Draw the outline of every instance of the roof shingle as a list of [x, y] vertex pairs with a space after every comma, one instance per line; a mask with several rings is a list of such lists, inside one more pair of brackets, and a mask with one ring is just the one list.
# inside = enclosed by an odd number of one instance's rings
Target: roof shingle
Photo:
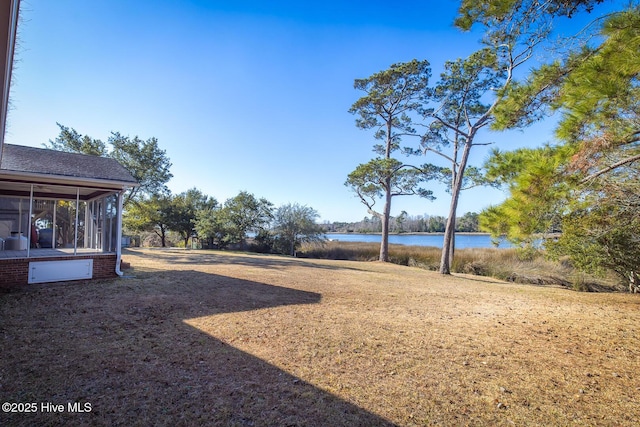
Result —
[[129, 184], [137, 184], [135, 178], [115, 159], [82, 154], [65, 152], [48, 149], [8, 144], [2, 144], [3, 152], [0, 167], [0, 171], [10, 171], [20, 173], [32, 173], [44, 175], [96, 180], [114, 181]]

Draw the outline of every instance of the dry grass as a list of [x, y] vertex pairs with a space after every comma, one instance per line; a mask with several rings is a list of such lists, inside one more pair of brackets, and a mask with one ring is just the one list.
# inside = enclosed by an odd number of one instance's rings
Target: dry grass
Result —
[[294, 259], [282, 257], [176, 250], [134, 250], [124, 257], [133, 267], [130, 279], [38, 285], [0, 295], [1, 334], [0, 393], [3, 402], [90, 402], [92, 411], [84, 414], [0, 414], [0, 425], [248, 425], [368, 426], [379, 425], [422, 425], [633, 426], [640, 417], [640, 340], [637, 330], [640, 321], [640, 296], [610, 293], [578, 293], [559, 288], [512, 284], [473, 276], [444, 277], [422, 269], [377, 263]]

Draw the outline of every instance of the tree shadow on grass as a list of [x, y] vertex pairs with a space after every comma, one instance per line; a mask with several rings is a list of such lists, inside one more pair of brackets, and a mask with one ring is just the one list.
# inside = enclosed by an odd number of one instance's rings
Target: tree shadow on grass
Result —
[[[392, 426], [391, 422], [316, 387], [258, 358], [231, 346], [186, 324], [185, 319], [297, 304], [315, 304], [321, 300], [320, 294], [194, 271], [165, 272], [161, 281], [153, 274], [138, 279], [64, 283], [36, 286], [26, 291], [0, 295], [0, 340], [3, 350], [0, 366], [0, 397], [3, 402], [35, 403], [37, 411], [33, 413], [0, 413], [0, 425], [100, 425], [121, 426], [154, 425], [188, 426], [199, 425], [242, 426], [326, 425], [331, 426]], [[75, 401], [84, 409], [90, 404], [90, 413], [69, 413], [69, 404]], [[50, 411], [48, 404], [63, 405], [63, 413]]]

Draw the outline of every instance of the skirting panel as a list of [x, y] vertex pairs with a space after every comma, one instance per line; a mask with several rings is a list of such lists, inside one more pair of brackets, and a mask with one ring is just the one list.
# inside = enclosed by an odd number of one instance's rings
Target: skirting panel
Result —
[[29, 269], [28, 284], [73, 280], [90, 279], [93, 277], [93, 259], [77, 259], [79, 260], [35, 261], [29, 263]]

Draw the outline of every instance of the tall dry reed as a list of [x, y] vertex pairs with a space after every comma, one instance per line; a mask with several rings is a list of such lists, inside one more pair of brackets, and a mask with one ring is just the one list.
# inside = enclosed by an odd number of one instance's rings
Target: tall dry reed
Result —
[[[585, 291], [602, 290], [619, 290], [611, 280], [593, 278], [580, 273], [567, 262], [555, 262], [547, 259], [542, 251], [525, 253], [517, 249], [477, 248], [456, 249], [451, 271], [455, 273], [461, 273], [492, 277], [511, 282], [542, 285], [557, 285]], [[377, 261], [379, 257], [379, 243], [329, 241], [321, 244], [306, 244], [297, 255], [303, 257], [325, 259], [363, 261]], [[441, 249], [434, 247], [397, 245], [390, 244], [389, 249], [390, 262], [401, 265], [417, 267], [435, 271], [439, 269]]]

